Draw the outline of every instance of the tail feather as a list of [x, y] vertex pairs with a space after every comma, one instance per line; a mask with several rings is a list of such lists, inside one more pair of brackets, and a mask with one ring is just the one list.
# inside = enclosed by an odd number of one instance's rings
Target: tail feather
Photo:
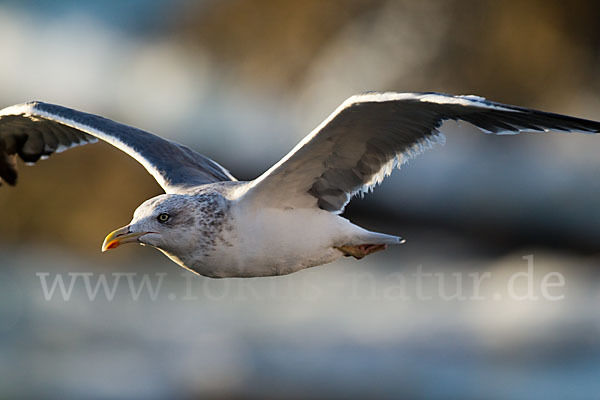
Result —
[[376, 232], [366, 231], [364, 235], [359, 239], [364, 240], [364, 244], [401, 244], [405, 243], [405, 239], [400, 237]]

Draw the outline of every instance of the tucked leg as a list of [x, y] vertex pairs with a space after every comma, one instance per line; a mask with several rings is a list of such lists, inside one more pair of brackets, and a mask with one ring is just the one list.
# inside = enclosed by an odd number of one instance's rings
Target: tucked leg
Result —
[[344, 253], [344, 256], [351, 256], [357, 259], [361, 259], [366, 256], [379, 251], [387, 249], [387, 244], [361, 244], [363, 245], [349, 246], [340, 246], [335, 248], [339, 250]]

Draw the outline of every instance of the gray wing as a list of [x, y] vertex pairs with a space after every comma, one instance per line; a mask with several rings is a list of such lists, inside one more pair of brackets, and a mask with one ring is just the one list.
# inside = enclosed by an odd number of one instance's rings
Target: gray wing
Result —
[[167, 193], [174, 192], [190, 187], [213, 182], [236, 180], [229, 172], [215, 162], [178, 143], [157, 136], [148, 132], [95, 115], [56, 105], [39, 102], [31, 102], [13, 106], [0, 110], [0, 178], [11, 185], [16, 184], [17, 177], [16, 156], [28, 163], [34, 163], [40, 159], [76, 146], [103, 140], [125, 152], [142, 164]]
[[432, 93], [367, 93], [349, 98], [342, 105], [280, 161], [249, 185], [246, 195], [262, 203], [278, 207], [319, 207], [324, 210], [340, 213], [353, 195], [371, 189], [409, 158], [430, 147], [432, 143], [442, 138], [438, 130], [444, 120], [464, 120], [478, 127], [486, 133], [509, 134], [527, 131], [575, 131], [593, 133], [600, 131], [600, 123], [592, 121], [492, 102], [476, 96], [456, 96]]

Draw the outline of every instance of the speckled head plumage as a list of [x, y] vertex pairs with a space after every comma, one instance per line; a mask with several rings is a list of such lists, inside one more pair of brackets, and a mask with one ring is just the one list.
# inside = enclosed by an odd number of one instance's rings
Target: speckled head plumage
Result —
[[103, 244], [103, 251], [117, 247], [121, 244], [136, 241], [143, 245], [149, 245], [159, 249], [172, 258], [184, 261], [193, 259], [195, 260], [210, 256], [211, 251], [219, 244], [222, 230], [226, 220], [228, 202], [219, 192], [204, 192], [188, 194], [163, 194], [150, 199], [141, 204], [135, 211], [131, 222], [126, 226], [110, 233], [106, 238]]

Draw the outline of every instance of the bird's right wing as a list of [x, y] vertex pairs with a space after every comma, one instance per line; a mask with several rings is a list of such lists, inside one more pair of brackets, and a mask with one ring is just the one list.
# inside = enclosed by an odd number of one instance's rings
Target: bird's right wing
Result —
[[341, 212], [354, 194], [371, 189], [409, 158], [429, 147], [439, 136], [438, 129], [444, 120], [462, 120], [471, 123], [485, 132], [497, 134], [511, 134], [528, 131], [574, 131], [594, 133], [600, 131], [600, 123], [593, 121], [491, 102], [476, 96], [456, 96], [433, 93], [391, 93], [368, 93], [351, 97], [346, 101], [280, 161], [250, 184], [245, 195], [248, 199], [267, 206], [283, 208], [303, 208], [316, 207], [336, 213]]
[[177, 192], [193, 186], [215, 182], [236, 180], [228, 171], [215, 162], [185, 146], [142, 130], [95, 115], [56, 105], [39, 102], [31, 102], [13, 106], [0, 110], [0, 179], [13, 186], [17, 179], [16, 156], [28, 163], [34, 163], [40, 159], [76, 146], [92, 143], [100, 139], [120, 149], [141, 163], [167, 193]]

